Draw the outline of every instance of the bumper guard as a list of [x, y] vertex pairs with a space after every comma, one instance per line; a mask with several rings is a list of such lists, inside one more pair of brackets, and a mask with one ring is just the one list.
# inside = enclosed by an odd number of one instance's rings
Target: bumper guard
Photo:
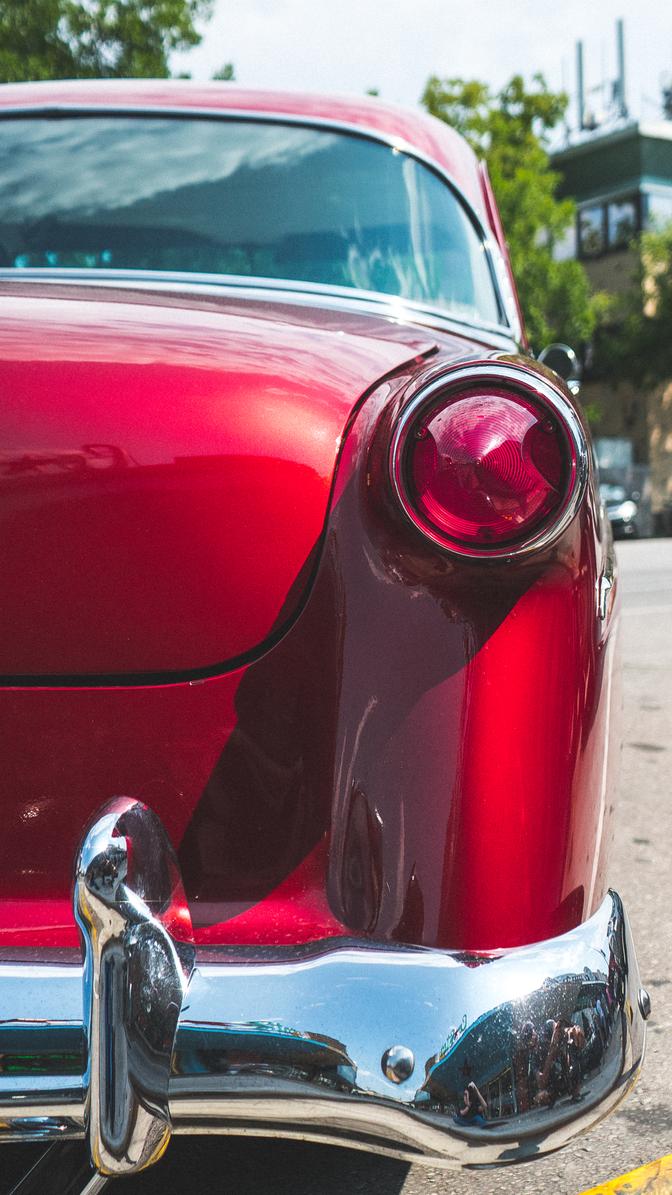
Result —
[[434, 1165], [486, 1165], [514, 1161], [557, 1148], [613, 1110], [634, 1083], [643, 1058], [647, 1006], [620, 898], [611, 892], [592, 919], [559, 938], [485, 958], [428, 949], [343, 941], [283, 949], [217, 948], [196, 955], [176, 857], [158, 816], [137, 802], [120, 797], [103, 811], [85, 838], [76, 869], [75, 910], [85, 945], [84, 964], [52, 963], [21, 952], [0, 964], [0, 1141], [88, 1138], [93, 1168], [103, 1176], [139, 1172], [162, 1156], [172, 1133], [222, 1133], [299, 1138], [355, 1147]]

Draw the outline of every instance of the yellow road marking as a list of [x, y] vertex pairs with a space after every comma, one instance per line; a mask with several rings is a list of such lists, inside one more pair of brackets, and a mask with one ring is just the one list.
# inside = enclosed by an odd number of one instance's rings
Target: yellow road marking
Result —
[[581, 1195], [672, 1195], [672, 1153], [656, 1161], [617, 1178], [584, 1191]]

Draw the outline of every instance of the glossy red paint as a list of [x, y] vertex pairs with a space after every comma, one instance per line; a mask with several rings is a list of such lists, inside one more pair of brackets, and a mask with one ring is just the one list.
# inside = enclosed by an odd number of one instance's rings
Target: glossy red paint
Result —
[[197, 919], [194, 928], [194, 938], [200, 946], [228, 944], [291, 945], [349, 934], [348, 927], [336, 918], [329, 905], [325, 888], [325, 877], [328, 860], [329, 838], [327, 833], [289, 876], [260, 901], [237, 912], [230, 907], [226, 907], [226, 920], [222, 921], [222, 902], [217, 902], [211, 907], [201, 901], [192, 903], [192, 910]]
[[165, 301], [157, 295], [130, 302], [99, 288], [62, 290], [56, 298], [45, 288], [15, 285], [0, 297], [0, 516], [4, 577], [0, 617], [0, 676], [121, 676], [212, 671], [256, 648], [294, 616], [309, 579], [313, 552], [321, 534], [340, 442], [355, 404], [369, 386], [433, 344], [412, 332], [393, 341], [385, 324], [378, 339], [375, 325], [352, 321], [336, 335], [313, 322], [279, 319], [275, 309], [231, 304]]
[[[343, 641], [335, 760], [346, 762], [334, 772], [329, 887], [331, 906], [354, 929], [385, 938], [475, 950], [509, 946], [563, 932], [593, 910], [604, 889], [599, 852], [602, 838], [608, 834], [611, 777], [606, 767], [611, 706], [611, 639], [598, 618], [594, 581], [604, 562], [591, 499], [555, 548], [517, 566], [466, 564], [438, 556], [416, 532], [395, 526], [391, 508], [374, 497], [384, 494], [369, 446], [376, 427], [372, 404], [367, 404], [351, 435], [352, 475], [331, 521], [333, 589], [343, 595]], [[362, 499], [363, 469], [371, 480], [368, 503]], [[392, 419], [393, 403], [379, 417]]]
[[55, 81], [4, 85], [0, 91], [0, 111], [17, 107], [64, 106], [143, 108], [164, 108], [182, 111], [202, 109], [284, 115], [319, 122], [335, 121], [378, 132], [407, 143], [443, 168], [465, 193], [482, 218], [488, 219], [477, 159], [463, 138], [442, 122], [424, 113], [410, 111], [370, 97], [325, 96], [316, 94], [242, 89], [227, 84], [172, 80], [117, 80]]
[[[248, 668], [201, 683], [119, 689], [27, 690], [3, 693], [4, 737], [13, 747], [3, 774], [7, 866], [0, 872], [0, 944], [72, 945], [77, 938], [68, 911], [70, 865], [81, 826], [115, 791], [136, 794], [157, 809], [178, 845], [198, 942], [304, 941], [340, 933], [472, 950], [518, 945], [567, 930], [595, 907], [604, 888], [602, 844], [608, 839], [610, 784], [605, 752], [610, 710], [612, 639], [597, 618], [595, 583], [602, 550], [591, 499], [554, 549], [524, 565], [464, 565], [437, 553], [403, 522], [380, 478], [392, 419], [404, 394], [404, 378], [383, 384], [364, 404], [344, 443], [318, 575], [304, 611], [278, 645]], [[405, 384], [413, 388], [427, 372], [415, 365]], [[457, 346], [442, 345], [444, 362]]]

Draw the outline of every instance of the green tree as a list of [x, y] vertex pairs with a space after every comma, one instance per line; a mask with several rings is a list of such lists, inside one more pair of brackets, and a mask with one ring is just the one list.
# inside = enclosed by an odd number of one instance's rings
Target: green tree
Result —
[[553, 340], [567, 341], [576, 347], [590, 339], [595, 323], [595, 307], [584, 268], [575, 260], [557, 261], [553, 252], [574, 218], [573, 201], [556, 197], [560, 176], [551, 169], [548, 148], [550, 135], [562, 120], [568, 103], [566, 95], [549, 91], [542, 76], [536, 74], [529, 88], [520, 76], [515, 76], [497, 93], [486, 84], [475, 80], [429, 78], [421, 101], [429, 112], [457, 129], [470, 143], [479, 157], [486, 160], [505, 231], [530, 341], [537, 351]]
[[232, 82], [236, 80], [234, 63], [228, 62], [212, 74], [212, 79], [218, 81], [223, 81]]
[[172, 51], [190, 49], [202, 40], [196, 24], [211, 16], [212, 0], [58, 0], [0, 0], [0, 82], [71, 78], [112, 77], [170, 77], [169, 58]]

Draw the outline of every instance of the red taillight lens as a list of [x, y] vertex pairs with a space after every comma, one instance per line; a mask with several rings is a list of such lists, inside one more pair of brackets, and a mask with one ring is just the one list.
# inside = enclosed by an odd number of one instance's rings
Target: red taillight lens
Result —
[[406, 512], [419, 529], [443, 546], [460, 553], [475, 555], [503, 555], [533, 541], [561, 519], [576, 488], [580, 426], [573, 411], [568, 407], [569, 423], [558, 413], [561, 402], [547, 403], [534, 387], [500, 385], [486, 380], [471, 385], [449, 386], [425, 402], [414, 404], [402, 419], [395, 439], [392, 464], [396, 489]]

